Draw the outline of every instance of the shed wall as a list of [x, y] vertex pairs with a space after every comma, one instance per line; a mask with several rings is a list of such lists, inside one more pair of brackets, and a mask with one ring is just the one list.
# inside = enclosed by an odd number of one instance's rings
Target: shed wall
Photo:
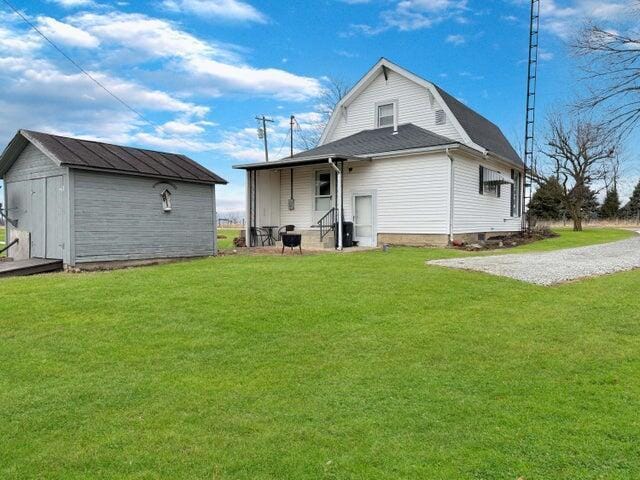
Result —
[[[65, 190], [65, 181], [69, 171], [64, 167], [60, 167], [32, 144], [28, 144], [5, 175], [6, 205], [9, 217], [18, 222], [17, 230], [30, 232], [31, 236], [30, 252], [32, 257], [61, 258], [68, 262], [68, 221]], [[7, 238], [12, 238], [12, 230], [17, 228], [7, 224]]]
[[160, 194], [169, 184], [153, 179], [125, 175], [98, 173], [88, 171], [74, 170], [72, 178], [75, 204], [73, 225], [75, 257], [77, 263], [122, 260], [203, 256], [212, 255], [214, 251], [215, 219], [213, 186], [172, 181], [171, 193], [172, 211], [167, 213], [163, 211]]

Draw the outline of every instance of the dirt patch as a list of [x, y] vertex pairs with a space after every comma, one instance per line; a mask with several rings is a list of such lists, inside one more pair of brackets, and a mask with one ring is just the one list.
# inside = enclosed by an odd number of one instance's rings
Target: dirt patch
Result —
[[554, 232], [550, 228], [546, 227], [537, 228], [530, 232], [519, 234], [511, 234], [494, 236], [486, 240], [481, 240], [469, 243], [458, 241], [454, 241], [452, 245], [454, 248], [467, 251], [499, 250], [512, 248], [550, 238], [556, 237], [559, 235]]

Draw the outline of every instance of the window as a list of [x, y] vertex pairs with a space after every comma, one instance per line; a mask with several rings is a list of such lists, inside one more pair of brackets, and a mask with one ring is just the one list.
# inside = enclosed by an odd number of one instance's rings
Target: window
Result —
[[435, 121], [436, 125], [444, 125], [446, 122], [446, 115], [444, 110], [440, 109], [435, 111]]
[[171, 192], [167, 189], [166, 189], [162, 191], [161, 195], [163, 211], [165, 212], [169, 212], [172, 210], [171, 199]]
[[514, 182], [511, 187], [511, 217], [519, 217], [521, 213], [522, 194], [521, 177], [521, 172], [511, 169], [511, 177]]
[[331, 190], [331, 172], [316, 171], [315, 176], [315, 210], [324, 212], [330, 210], [332, 201]]
[[377, 120], [378, 118], [377, 127], [383, 127], [394, 126], [395, 121], [394, 120], [394, 103], [388, 103], [390, 104], [379, 105], [377, 108]]
[[501, 198], [501, 184], [506, 183], [501, 173], [490, 169], [480, 165], [479, 168], [479, 195], [485, 195], [489, 194]]

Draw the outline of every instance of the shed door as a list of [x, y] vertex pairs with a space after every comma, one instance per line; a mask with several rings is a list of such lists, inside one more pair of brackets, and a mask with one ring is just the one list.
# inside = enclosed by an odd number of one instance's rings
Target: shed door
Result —
[[64, 224], [63, 220], [64, 214], [63, 206], [64, 192], [63, 176], [56, 176], [46, 178], [46, 232], [45, 239], [46, 249], [45, 254], [46, 258], [55, 259], [63, 259], [64, 238], [63, 231]]
[[34, 179], [30, 181], [30, 201], [28, 214], [29, 220], [29, 225], [23, 225], [31, 232], [31, 256], [38, 258], [45, 258], [46, 252], [46, 179], [42, 178]]

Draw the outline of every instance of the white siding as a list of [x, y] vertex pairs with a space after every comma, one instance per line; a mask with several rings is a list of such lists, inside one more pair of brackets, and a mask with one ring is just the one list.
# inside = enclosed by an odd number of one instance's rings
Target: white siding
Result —
[[511, 185], [502, 185], [500, 199], [492, 193], [479, 194], [479, 168], [481, 164], [488, 168], [499, 171], [510, 178], [510, 167], [490, 161], [478, 161], [456, 156], [454, 163], [454, 177], [455, 181], [454, 194], [454, 233], [462, 233], [518, 231], [520, 227], [520, 217], [510, 217]]
[[376, 197], [376, 217], [377, 233], [447, 234], [448, 230], [448, 189], [449, 161], [443, 153], [435, 155], [419, 155], [402, 158], [393, 158], [345, 165], [344, 184], [344, 194], [345, 220], [352, 221], [352, 194], [374, 192]]
[[319, 169], [328, 169], [329, 166], [316, 165], [312, 166], [298, 167], [293, 169], [293, 196], [295, 203], [295, 210], [289, 210], [288, 205], [288, 201], [290, 197], [291, 186], [290, 181], [290, 169], [285, 169], [281, 170], [280, 206], [281, 218], [281, 225], [294, 225], [300, 229], [306, 229], [310, 227], [314, 224], [314, 213], [313, 209], [314, 195], [314, 172]]
[[[445, 154], [429, 155], [424, 154], [403, 158], [384, 159], [365, 162], [345, 163], [343, 179], [344, 189], [344, 214], [347, 221], [352, 219], [352, 194], [357, 193], [375, 192], [377, 201], [376, 210], [377, 233], [419, 233], [442, 234], [448, 233], [448, 186], [449, 164]], [[315, 165], [314, 166], [294, 167], [293, 197], [295, 201], [295, 210], [288, 210], [288, 202], [290, 195], [290, 169], [282, 169], [278, 171], [280, 183], [279, 202], [280, 221], [271, 222], [272, 225], [294, 224], [298, 229], [307, 229], [316, 223], [313, 210], [314, 190], [314, 172], [319, 169], [327, 170], [329, 166]], [[261, 188], [265, 189], [263, 181], [262, 186], [258, 185], [258, 225], [266, 224], [262, 219], [275, 217], [263, 216], [263, 212], [268, 211], [271, 201], [260, 194]], [[332, 185], [332, 193], [335, 199], [335, 185]], [[267, 177], [259, 176], [259, 180]]]
[[280, 219], [280, 175], [279, 171], [267, 170], [258, 170], [256, 173], [256, 201], [257, 209], [256, 216], [257, 226], [274, 226], [279, 225]]
[[376, 104], [381, 102], [398, 101], [398, 124], [412, 123], [420, 127], [455, 140], [463, 140], [449, 118], [444, 125], [435, 125], [435, 111], [442, 108], [433, 97], [431, 97], [427, 89], [399, 74], [389, 70], [388, 82], [381, 73], [358, 95], [344, 111], [339, 112], [335, 127], [329, 134], [324, 143], [330, 142], [362, 131], [375, 128], [376, 114]]

